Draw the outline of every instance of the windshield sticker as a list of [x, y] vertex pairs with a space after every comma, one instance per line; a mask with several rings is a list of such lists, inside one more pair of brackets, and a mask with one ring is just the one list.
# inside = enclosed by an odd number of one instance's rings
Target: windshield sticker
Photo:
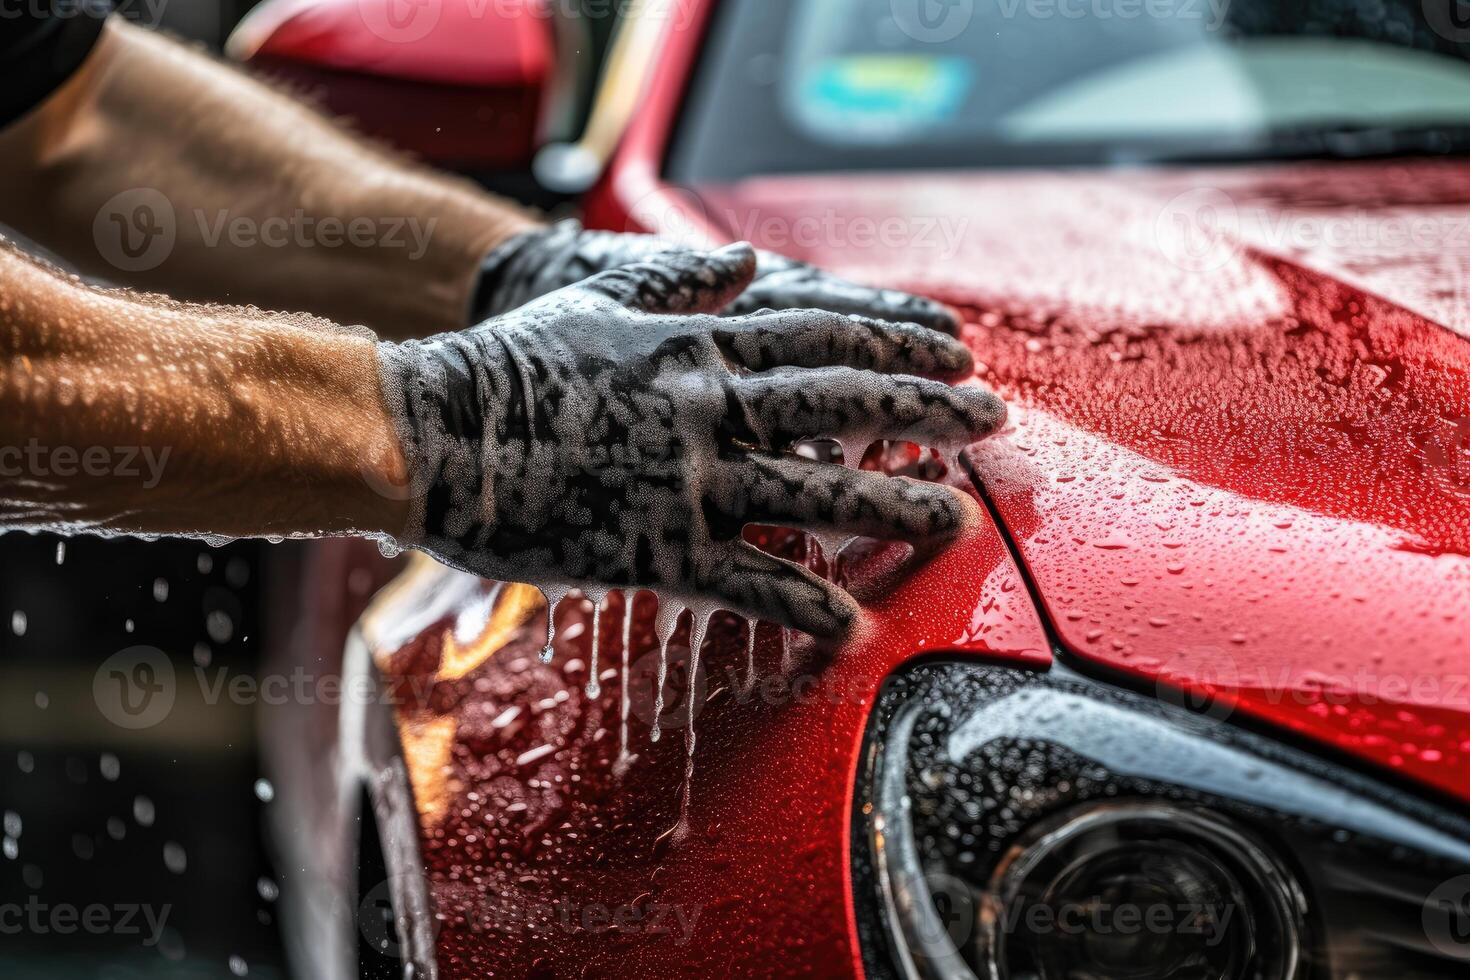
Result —
[[912, 55], [854, 55], [827, 59], [801, 75], [796, 99], [799, 118], [809, 127], [828, 136], [850, 139], [854, 136], [883, 137], [951, 119], [961, 111], [973, 81], [973, 65], [965, 58]]

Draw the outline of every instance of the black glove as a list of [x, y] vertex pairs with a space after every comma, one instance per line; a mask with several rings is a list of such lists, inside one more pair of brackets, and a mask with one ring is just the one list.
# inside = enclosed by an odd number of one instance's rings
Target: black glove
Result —
[[755, 253], [742, 244], [707, 255], [681, 251], [593, 276], [464, 332], [378, 347], [386, 394], [410, 468], [412, 515], [404, 541], [462, 569], [491, 578], [530, 582], [548, 590], [646, 587], [691, 608], [722, 608], [819, 634], [840, 634], [858, 614], [851, 596], [802, 567], [776, 559], [740, 539], [747, 522], [908, 540], [918, 544], [952, 537], [973, 513], [974, 502], [953, 488], [811, 461], [786, 452], [797, 441], [819, 436], [866, 442], [884, 437], [955, 449], [998, 428], [1004, 405], [988, 391], [886, 372], [938, 377], [965, 375], [973, 362], [963, 344], [927, 328], [808, 310], [715, 318], [746, 287], [755, 271]]
[[[598, 273], [674, 251], [701, 254], [650, 235], [584, 230], [578, 222], [571, 220], [522, 233], [503, 244], [484, 259], [471, 311], [471, 323], [505, 313], [536, 298]], [[839, 278], [813, 266], [758, 249], [756, 277], [746, 290], [717, 313], [741, 315], [764, 309], [818, 309], [861, 315], [894, 322], [912, 322], [956, 336], [959, 327], [952, 313], [940, 303], [903, 292], [860, 285]]]

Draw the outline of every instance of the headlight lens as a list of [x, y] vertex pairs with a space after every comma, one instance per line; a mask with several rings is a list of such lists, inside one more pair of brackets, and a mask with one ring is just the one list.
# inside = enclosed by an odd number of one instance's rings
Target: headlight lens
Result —
[[1460, 817], [1270, 739], [1057, 669], [1043, 676], [976, 664], [924, 663], [891, 680], [875, 708], [855, 813], [854, 854], [860, 934], [870, 975], [1021, 980], [1354, 980], [1464, 977], [1470, 962], [1470, 825]]
[[[991, 961], [1005, 964], [1009, 976], [1033, 975], [1053, 980], [1082, 976], [1132, 980], [1179, 978], [1222, 980], [1246, 976], [1253, 962], [1269, 977], [1294, 977], [1301, 947], [1303, 897], [1293, 876], [1238, 827], [1219, 817], [1170, 805], [1137, 803], [1103, 805], [1043, 822], [1017, 844], [992, 874], [986, 896], [997, 900], [982, 937]], [[1019, 913], [1021, 923], [1007, 921], [1012, 912]]]

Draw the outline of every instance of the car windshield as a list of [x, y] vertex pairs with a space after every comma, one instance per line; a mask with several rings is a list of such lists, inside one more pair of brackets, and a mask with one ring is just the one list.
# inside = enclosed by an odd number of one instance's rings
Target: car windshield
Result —
[[720, 2], [669, 158], [669, 176], [682, 181], [727, 180], [767, 173], [1355, 156], [1458, 151], [1470, 141], [1470, 17], [1456, 14], [1457, 0], [1332, 0], [1286, 3], [1272, 0], [753, 0]]

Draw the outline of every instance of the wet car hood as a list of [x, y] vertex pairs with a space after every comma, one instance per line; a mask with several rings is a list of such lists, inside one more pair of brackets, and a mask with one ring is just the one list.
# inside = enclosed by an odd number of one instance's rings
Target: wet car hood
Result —
[[1013, 541], [1059, 644], [1077, 661], [1214, 712], [1267, 721], [1466, 799], [1470, 737], [1470, 186], [1470, 165], [1415, 162], [1233, 169], [764, 179], [699, 192], [709, 220], [729, 233], [868, 281], [914, 288], [962, 310], [980, 381], [996, 387], [1013, 406], [1007, 432], [967, 452], [972, 474]]

